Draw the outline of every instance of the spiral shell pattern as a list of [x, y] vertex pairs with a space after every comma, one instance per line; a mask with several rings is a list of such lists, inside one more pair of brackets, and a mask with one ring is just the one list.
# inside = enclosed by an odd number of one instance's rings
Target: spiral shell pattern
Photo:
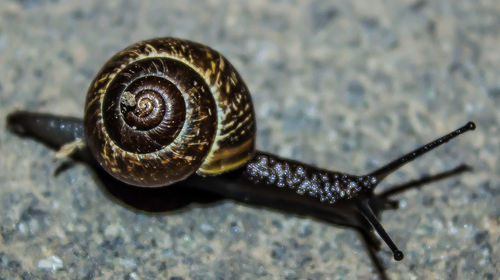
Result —
[[255, 120], [252, 102], [248, 89], [234, 68], [222, 55], [206, 46], [189, 41], [173, 38], [161, 38], [139, 42], [128, 47], [111, 58], [102, 68], [90, 86], [87, 94], [84, 120], [86, 137], [90, 150], [101, 166], [114, 177], [131, 185], [151, 187], [168, 185], [184, 179], [195, 172], [201, 175], [215, 175], [240, 167], [253, 156], [255, 143]]

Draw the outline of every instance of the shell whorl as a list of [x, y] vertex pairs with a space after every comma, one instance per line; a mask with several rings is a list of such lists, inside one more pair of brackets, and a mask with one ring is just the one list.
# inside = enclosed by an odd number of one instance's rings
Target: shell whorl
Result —
[[167, 185], [184, 179], [195, 172], [201, 175], [216, 175], [240, 167], [248, 161], [254, 153], [255, 139], [255, 120], [252, 102], [248, 89], [234, 68], [222, 55], [206, 46], [189, 41], [172, 38], [162, 38], [139, 42], [128, 47], [111, 58], [102, 68], [90, 86], [87, 94], [84, 119], [86, 136], [89, 147], [95, 158], [106, 171], [116, 178], [129, 184], [150, 187]]

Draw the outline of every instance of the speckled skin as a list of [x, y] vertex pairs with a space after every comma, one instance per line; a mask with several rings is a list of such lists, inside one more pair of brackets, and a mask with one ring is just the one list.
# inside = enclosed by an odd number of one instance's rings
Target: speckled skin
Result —
[[[182, 180], [194, 173], [212, 175], [235, 169], [243, 165], [253, 154], [255, 147], [255, 116], [250, 94], [245, 84], [231, 64], [219, 53], [202, 44], [175, 38], [158, 38], [136, 43], [119, 52], [104, 65], [91, 84], [88, 91], [85, 108], [85, 121], [86, 133], [90, 149], [102, 167], [115, 177], [129, 184], [147, 187], [163, 186]], [[148, 120], [139, 122], [132, 119], [136, 116]], [[136, 97], [130, 102], [126, 93]], [[161, 107], [155, 111], [147, 106], [154, 108]], [[133, 102], [132, 106], [124, 105]]]
[[333, 204], [340, 200], [348, 200], [359, 197], [362, 192], [371, 192], [378, 182], [374, 176], [356, 176], [317, 168], [297, 161], [281, 158], [271, 154], [259, 152], [245, 166], [245, 173], [249, 181], [257, 184], [261, 184], [273, 186], [280, 188], [290, 188], [300, 195], [307, 195], [318, 199], [322, 202]]

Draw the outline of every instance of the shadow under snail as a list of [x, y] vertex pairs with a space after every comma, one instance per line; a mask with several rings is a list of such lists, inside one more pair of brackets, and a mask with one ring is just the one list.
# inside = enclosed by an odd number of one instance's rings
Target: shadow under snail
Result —
[[255, 150], [255, 117], [250, 93], [241, 77], [227, 59], [215, 50], [201, 44], [175, 38], [158, 38], [136, 43], [119, 52], [104, 65], [89, 87], [86, 99], [84, 119], [21, 111], [11, 113], [7, 119], [8, 128], [16, 133], [33, 137], [60, 150], [67, 150], [70, 155], [101, 167], [117, 180], [113, 184], [146, 187], [181, 186], [248, 203], [283, 209], [289, 212], [318, 217], [329, 222], [353, 228], [359, 231], [365, 240], [371, 253], [377, 252], [380, 244], [373, 233], [374, 229], [392, 251], [395, 260], [403, 260], [403, 252], [396, 246], [377, 219], [381, 211], [398, 207], [397, 202], [390, 197], [404, 190], [466, 171], [470, 167], [461, 165], [452, 170], [395, 187], [378, 194], [374, 193], [376, 186], [387, 176], [405, 164], [466, 131], [476, 129], [472, 122], [393, 161], [368, 174], [360, 176], [322, 169], [296, 161], [282, 158], [272, 154]]

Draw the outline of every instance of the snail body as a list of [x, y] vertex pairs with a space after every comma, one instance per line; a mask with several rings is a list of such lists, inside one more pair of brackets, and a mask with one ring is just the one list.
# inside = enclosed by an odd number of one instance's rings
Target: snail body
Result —
[[[119, 52], [105, 63], [89, 87], [86, 99], [84, 119], [73, 118], [21, 111], [10, 114], [6, 123], [12, 132], [33, 137], [58, 149], [73, 141], [83, 141], [87, 148], [76, 151], [73, 157], [103, 169], [116, 180], [112, 184], [127, 186], [176, 188], [187, 187], [248, 203], [278, 208], [293, 213], [311, 215], [333, 223], [351, 227], [359, 231], [373, 252], [380, 248], [373, 233], [374, 229], [393, 252], [394, 259], [400, 260], [404, 257], [376, 218], [382, 210], [397, 209], [397, 201], [391, 200], [391, 196], [412, 187], [458, 174], [469, 169], [465, 164], [441, 174], [421, 179], [420, 183], [410, 182], [409, 186], [390, 189], [380, 194], [374, 194], [375, 187], [387, 176], [405, 164], [467, 131], [475, 129], [475, 124], [470, 122], [458, 129], [412, 151], [370, 173], [360, 176], [322, 169], [306, 164], [255, 150], [255, 116], [250, 93], [243, 80], [228, 60], [215, 50], [201, 44], [176, 38], [159, 38], [136, 43]], [[380, 263], [374, 260], [380, 270]]]

